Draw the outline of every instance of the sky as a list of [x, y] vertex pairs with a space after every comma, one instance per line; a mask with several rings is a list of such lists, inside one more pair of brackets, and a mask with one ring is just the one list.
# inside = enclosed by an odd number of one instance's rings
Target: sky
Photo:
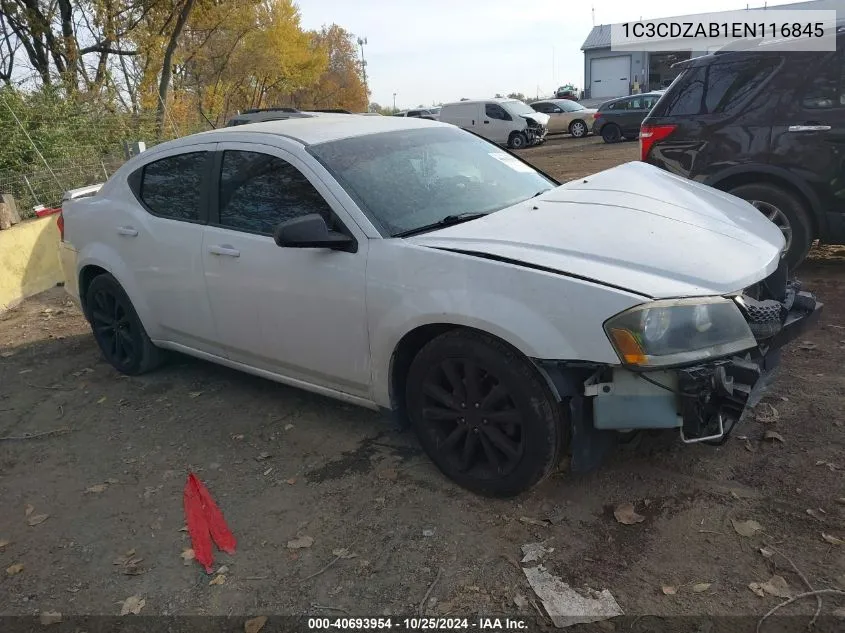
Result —
[[[693, 13], [763, 7], [764, 0], [705, 0], [694, 5], [680, 3], [676, 0], [548, 0], [297, 0], [304, 28], [313, 29], [336, 23], [369, 42], [364, 48], [370, 99], [384, 106], [393, 106], [393, 94], [399, 109], [469, 98], [487, 98], [499, 93], [521, 92], [527, 96], [549, 96], [558, 86], [571, 83], [583, 89], [583, 54], [580, 49], [593, 24], [591, 7], [595, 7], [595, 24], [608, 24], [640, 19], [663, 18]], [[768, 0], [769, 7], [785, 3], [781, 0]]]

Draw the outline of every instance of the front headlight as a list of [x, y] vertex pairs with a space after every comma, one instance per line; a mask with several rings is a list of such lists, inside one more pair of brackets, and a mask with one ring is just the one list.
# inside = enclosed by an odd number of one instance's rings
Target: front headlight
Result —
[[609, 319], [604, 325], [605, 332], [623, 363], [629, 366], [644, 368], [660, 368], [726, 356], [755, 347], [757, 343], [744, 317], [734, 302], [721, 296], [699, 298], [657, 301], [636, 306]]

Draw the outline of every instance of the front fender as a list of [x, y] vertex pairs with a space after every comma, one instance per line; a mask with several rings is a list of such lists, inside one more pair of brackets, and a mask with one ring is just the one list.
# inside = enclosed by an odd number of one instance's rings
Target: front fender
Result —
[[548, 272], [411, 244], [400, 240], [374, 240], [371, 247], [368, 268], [367, 302], [372, 366], [373, 397], [379, 406], [390, 407], [391, 360], [400, 342], [409, 332], [426, 325], [456, 325], [484, 331], [508, 343], [529, 358], [588, 361], [603, 364], [618, 364], [618, 358], [603, 331], [602, 324], [608, 318], [644, 300], [620, 290]]

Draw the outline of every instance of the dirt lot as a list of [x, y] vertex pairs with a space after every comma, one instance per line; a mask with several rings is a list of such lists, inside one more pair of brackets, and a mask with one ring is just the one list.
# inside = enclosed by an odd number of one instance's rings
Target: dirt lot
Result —
[[[789, 557], [814, 588], [845, 588], [845, 546], [824, 541], [822, 533], [845, 539], [843, 428], [845, 421], [845, 249], [818, 249], [798, 276], [827, 303], [822, 325], [786, 351], [783, 373], [756, 415], [722, 448], [682, 446], [675, 435], [649, 437], [620, 448], [599, 472], [577, 477], [562, 472], [517, 500], [493, 501], [473, 496], [444, 479], [422, 454], [412, 434], [397, 431], [376, 414], [181, 356], [154, 374], [128, 379], [103, 363], [85, 322], [60, 289], [47, 292], [0, 316], [0, 543], [0, 593], [0, 616], [44, 613], [117, 615], [128, 596], [146, 599], [141, 615], [206, 614], [238, 616], [238, 631], [245, 616], [312, 613], [320, 616], [448, 614], [533, 617], [531, 631], [548, 626], [520, 597], [535, 598], [518, 566], [521, 545], [542, 540], [555, 550], [545, 559], [549, 570], [574, 586], [610, 590], [629, 617], [630, 621], [581, 626], [584, 631], [659, 630], [714, 631], [726, 618], [683, 627], [672, 616], [747, 616], [730, 622], [731, 631], [753, 631], [757, 618], [783, 599], [757, 596], [747, 585], [781, 575], [793, 594], [806, 589], [796, 570], [779, 553], [767, 559], [758, 551], [765, 545]], [[239, 542], [236, 555], [216, 554], [217, 564], [229, 566], [224, 585], [213, 585], [195, 562], [186, 566], [179, 555], [190, 545], [183, 527], [182, 491], [188, 469], [198, 473], [219, 503]], [[573, 179], [637, 156], [637, 144], [608, 145], [565, 138], [523, 153], [557, 178]], [[645, 520], [632, 526], [617, 523], [612, 509], [625, 501], [632, 503]], [[763, 631], [801, 630], [808, 618], [767, 623]], [[750, 537], [739, 536], [731, 521], [758, 521], [763, 530]], [[113, 563], [130, 549], [142, 560], [132, 570]], [[783, 609], [790, 614], [813, 614], [812, 598]], [[312, 546], [292, 551], [287, 543], [299, 536], [313, 537]], [[827, 596], [824, 614], [845, 606], [843, 597]], [[18, 438], [52, 430], [67, 431], [32, 439]], [[347, 548], [355, 558], [337, 558], [337, 549]], [[661, 586], [677, 587], [675, 595], [664, 595]], [[818, 630], [836, 630], [829, 619]], [[41, 513], [49, 518], [30, 527]]]

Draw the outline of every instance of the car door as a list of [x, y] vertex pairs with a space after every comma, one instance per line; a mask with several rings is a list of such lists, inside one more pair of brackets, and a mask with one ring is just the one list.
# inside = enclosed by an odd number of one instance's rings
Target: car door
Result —
[[794, 98], [790, 100], [789, 105], [778, 115], [772, 129], [771, 163], [789, 171], [811, 186], [822, 207], [838, 225], [845, 210], [845, 50], [840, 37], [838, 50], [830, 53], [804, 53], [803, 63], [794, 63], [776, 78], [779, 84], [797, 86]]
[[514, 129], [512, 116], [498, 103], [485, 103], [483, 106], [484, 109], [481, 128], [481, 134], [486, 138], [496, 143], [503, 144], [507, 143], [511, 132]]
[[[368, 244], [366, 238], [328, 188], [307, 165], [291, 153], [276, 147], [247, 143], [220, 143], [216, 157], [217, 181], [211, 201], [209, 223], [203, 234], [203, 253], [205, 277], [218, 337], [228, 359], [299, 381], [366, 398], [370, 397], [369, 350], [365, 302], [365, 279]], [[330, 228], [350, 234], [356, 241], [355, 253], [317, 248], [285, 248], [277, 246], [272, 236], [277, 223], [315, 213], [322, 214]]]
[[207, 219], [207, 195], [212, 172], [212, 161], [216, 145], [207, 143], [187, 146], [157, 154], [128, 176], [128, 184], [139, 204], [113, 209], [108, 218], [109, 230], [114, 232], [114, 247], [122, 254], [139, 296], [129, 298], [143, 305], [145, 326], [152, 337], [212, 353], [219, 350], [215, 342], [215, 330], [202, 273], [202, 250], [203, 226]]
[[625, 137], [638, 135], [641, 121], [645, 118], [647, 111], [644, 106], [644, 100], [642, 96], [636, 96], [625, 100], [620, 113], [619, 124]]

